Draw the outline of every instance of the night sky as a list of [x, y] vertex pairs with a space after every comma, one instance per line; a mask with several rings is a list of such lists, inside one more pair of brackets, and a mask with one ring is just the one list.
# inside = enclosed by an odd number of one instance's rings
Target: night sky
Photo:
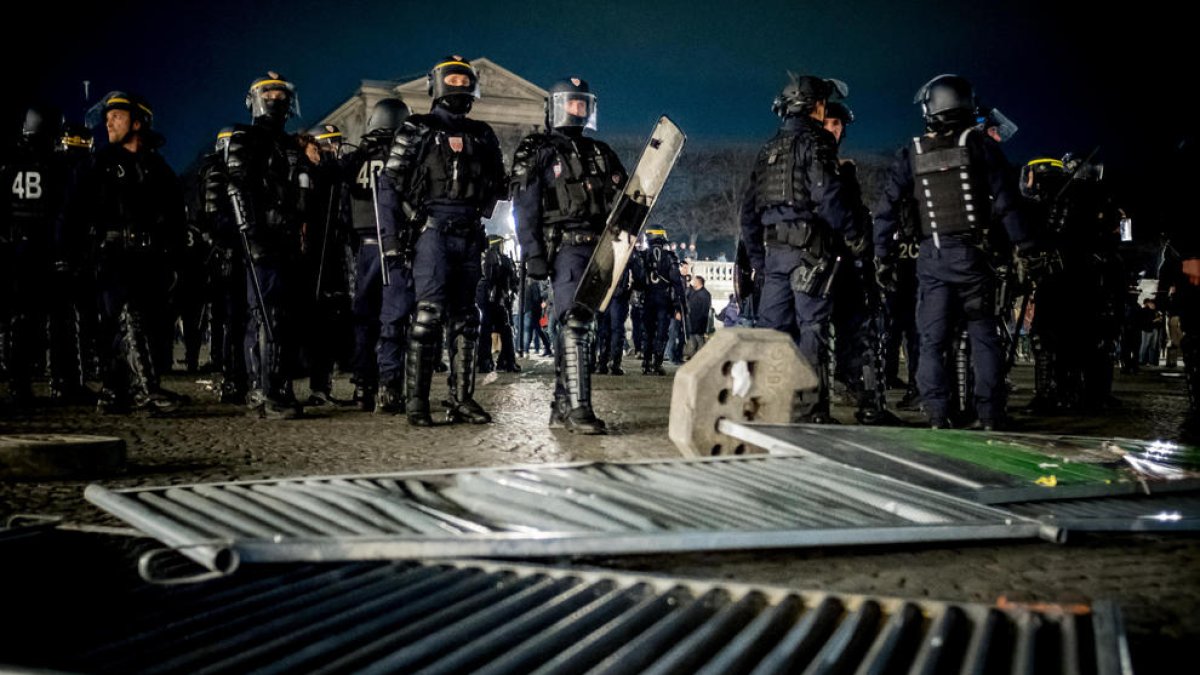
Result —
[[[860, 153], [892, 149], [921, 130], [919, 109], [910, 103], [915, 90], [932, 75], [952, 71], [972, 79], [982, 101], [1000, 108], [1021, 127], [1005, 149], [1013, 162], [1101, 146], [1101, 158], [1133, 202], [1150, 198], [1152, 167], [1163, 164], [1186, 129], [1183, 98], [1190, 93], [1195, 57], [1184, 50], [1194, 40], [1176, 11], [1138, 2], [1139, 12], [1099, 14], [1095, 3], [1029, 2], [658, 2], [525, 3], [511, 2], [169, 2], [96, 4], [93, 16], [70, 16], [58, 2], [21, 10], [6, 23], [9, 31], [29, 32], [41, 47], [17, 49], [10, 39], [3, 47], [10, 94], [4, 97], [4, 117], [15, 131], [27, 101], [49, 99], [77, 118], [83, 109], [81, 80], [90, 79], [93, 99], [116, 87], [142, 92], [155, 107], [157, 128], [169, 138], [163, 154], [181, 171], [225, 124], [248, 121], [242, 98], [250, 81], [272, 68], [296, 82], [307, 126], [352, 94], [361, 79], [391, 79], [420, 75], [442, 55], [484, 56], [543, 87], [566, 74], [588, 78], [600, 97], [600, 134], [645, 134], [658, 113], [669, 113], [694, 140], [765, 140], [777, 122], [768, 108], [789, 69], [842, 79], [851, 86], [849, 104], [858, 116], [845, 149]], [[1102, 29], [1083, 30], [1082, 12]]]

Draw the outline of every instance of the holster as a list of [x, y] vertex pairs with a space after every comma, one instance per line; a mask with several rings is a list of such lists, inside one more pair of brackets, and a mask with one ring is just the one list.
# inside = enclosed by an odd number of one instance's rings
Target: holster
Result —
[[554, 270], [554, 261], [562, 241], [562, 229], [557, 225], [547, 225], [544, 229], [545, 244], [547, 265], [548, 269]]
[[815, 256], [803, 249], [800, 253], [801, 261], [793, 270], [790, 275], [790, 286], [794, 292], [815, 296], [819, 294], [828, 276], [831, 264], [828, 259]]

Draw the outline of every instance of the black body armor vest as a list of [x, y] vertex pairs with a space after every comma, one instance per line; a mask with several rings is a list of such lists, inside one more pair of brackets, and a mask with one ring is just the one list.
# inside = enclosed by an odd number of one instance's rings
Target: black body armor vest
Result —
[[811, 211], [811, 195], [803, 173], [804, 168], [797, 165], [797, 146], [806, 134], [806, 130], [802, 127], [796, 130], [782, 129], [760, 149], [755, 165], [755, 208], [759, 213], [768, 208], [785, 205], [797, 206], [799, 210]]
[[585, 137], [573, 139], [561, 134], [548, 134], [547, 141], [554, 151], [553, 182], [542, 191], [542, 212], [545, 224], [552, 225], [567, 222], [585, 223], [595, 228], [602, 227], [623, 183], [623, 173], [603, 144]]
[[967, 144], [970, 134], [977, 131], [973, 126], [957, 135], [922, 136], [914, 139], [912, 157], [914, 181], [914, 197], [917, 201], [922, 238], [963, 234], [985, 229], [989, 226], [991, 215], [991, 199], [985, 167], [979, 162], [973, 162]]
[[376, 229], [376, 207], [372, 184], [384, 168], [389, 150], [390, 136], [384, 137], [363, 137], [362, 144], [354, 157], [354, 165], [350, 167], [352, 173], [350, 185], [350, 211], [353, 229], [362, 233], [370, 232], [373, 236]]

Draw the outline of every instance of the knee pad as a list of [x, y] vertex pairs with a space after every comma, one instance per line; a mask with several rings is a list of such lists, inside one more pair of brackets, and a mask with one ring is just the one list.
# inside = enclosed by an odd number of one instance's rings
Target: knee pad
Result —
[[580, 332], [585, 332], [590, 330], [594, 316], [592, 312], [584, 307], [576, 306], [568, 310], [563, 321], [567, 328], [573, 331]]
[[475, 340], [478, 338], [480, 325], [480, 317], [478, 312], [469, 311], [463, 314], [456, 315], [450, 318], [449, 325], [449, 332], [453, 335], [463, 335], [469, 340]]
[[441, 337], [443, 322], [443, 307], [436, 303], [423, 302], [418, 304], [411, 331], [411, 336], [415, 341], [425, 344], [433, 344]]

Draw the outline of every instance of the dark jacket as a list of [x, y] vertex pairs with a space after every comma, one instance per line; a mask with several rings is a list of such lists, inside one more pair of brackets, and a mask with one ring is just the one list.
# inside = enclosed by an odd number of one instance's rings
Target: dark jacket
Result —
[[709, 315], [712, 309], [712, 296], [706, 288], [702, 287], [698, 289], [689, 289], [687, 294], [688, 322], [688, 335], [705, 335], [708, 329]]

